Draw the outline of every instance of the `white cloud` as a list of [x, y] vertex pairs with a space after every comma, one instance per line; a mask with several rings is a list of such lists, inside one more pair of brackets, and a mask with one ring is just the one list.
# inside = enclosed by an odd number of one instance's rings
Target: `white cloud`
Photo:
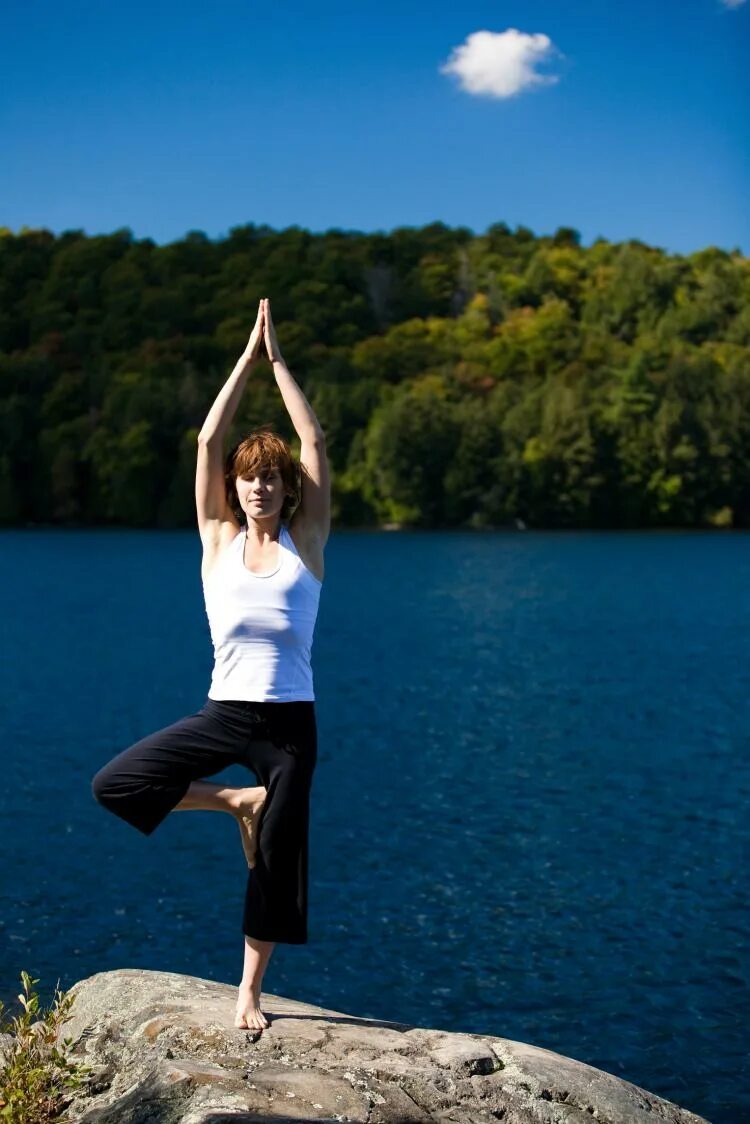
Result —
[[448, 61], [440, 67], [440, 73], [457, 75], [463, 89], [469, 93], [500, 98], [507, 98], [537, 86], [555, 84], [558, 77], [536, 73], [534, 67], [551, 56], [560, 54], [545, 34], [527, 34], [513, 28], [500, 33], [483, 30], [470, 34], [464, 43], [454, 49]]
[[746, 0], [721, 0], [722, 4], [727, 8], [732, 9], [740, 7]]

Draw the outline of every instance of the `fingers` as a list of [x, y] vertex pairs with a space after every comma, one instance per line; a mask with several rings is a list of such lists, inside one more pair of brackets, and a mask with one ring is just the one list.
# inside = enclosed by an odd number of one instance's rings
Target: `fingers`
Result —
[[264, 311], [263, 301], [262, 298], [259, 302], [258, 311], [255, 324], [250, 334], [248, 342], [248, 349], [252, 357], [256, 357], [265, 332]]

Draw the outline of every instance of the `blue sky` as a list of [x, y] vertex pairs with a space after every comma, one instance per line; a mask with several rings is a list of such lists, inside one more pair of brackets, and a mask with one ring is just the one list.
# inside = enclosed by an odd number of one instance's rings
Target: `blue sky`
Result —
[[0, 121], [4, 141], [0, 193], [0, 226], [107, 232], [123, 227], [165, 243], [198, 228], [214, 238], [245, 222], [323, 229], [385, 230], [437, 221], [482, 232], [493, 222], [524, 225], [540, 235], [571, 225], [588, 245], [599, 235], [615, 241], [633, 238], [682, 254], [713, 245], [750, 253], [750, 67], [750, 0], [526, 0], [522, 3], [303, 2], [259, 5], [245, 0], [177, 4], [170, 0], [115, 5], [104, 0], [6, 0]]

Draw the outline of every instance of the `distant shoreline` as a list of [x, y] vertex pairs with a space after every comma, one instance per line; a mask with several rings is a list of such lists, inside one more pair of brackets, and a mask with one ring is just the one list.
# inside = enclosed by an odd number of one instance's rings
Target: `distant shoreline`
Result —
[[[584, 532], [607, 533], [619, 532], [624, 533], [644, 532], [657, 533], [691, 532], [716, 533], [747, 533], [750, 528], [718, 525], [620, 526], [578, 526], [574, 527], [530, 526], [520, 521], [516, 523], [477, 526], [467, 525], [451, 525], [428, 527], [390, 522], [379, 524], [347, 524], [331, 527], [332, 534], [338, 532], [376, 532], [431, 533], [468, 532], [474, 534], [502, 532], [538, 532], [567, 534]], [[101, 523], [95, 524], [75, 523], [28, 522], [21, 524], [10, 524], [0, 525], [0, 534], [4, 531], [42, 530], [49, 531], [122, 531], [197, 532], [197, 528], [182, 526], [178, 527], [133, 525]]]

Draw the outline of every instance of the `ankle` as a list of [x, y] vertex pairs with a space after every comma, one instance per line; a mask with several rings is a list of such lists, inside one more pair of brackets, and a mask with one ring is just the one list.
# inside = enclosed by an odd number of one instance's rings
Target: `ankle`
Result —
[[247, 786], [249, 787], [237, 788], [234, 792], [232, 799], [233, 809], [237, 812], [247, 811], [249, 805], [256, 806], [264, 801], [268, 791], [262, 786]]
[[246, 802], [250, 793], [255, 794], [257, 789], [253, 786], [244, 786], [240, 787], [236, 787], [230, 790], [229, 802], [231, 806], [235, 811], [240, 809]]
[[246, 979], [243, 977], [239, 985], [239, 991], [243, 993], [250, 994], [257, 1000], [260, 996], [261, 992], [261, 986], [262, 980]]

